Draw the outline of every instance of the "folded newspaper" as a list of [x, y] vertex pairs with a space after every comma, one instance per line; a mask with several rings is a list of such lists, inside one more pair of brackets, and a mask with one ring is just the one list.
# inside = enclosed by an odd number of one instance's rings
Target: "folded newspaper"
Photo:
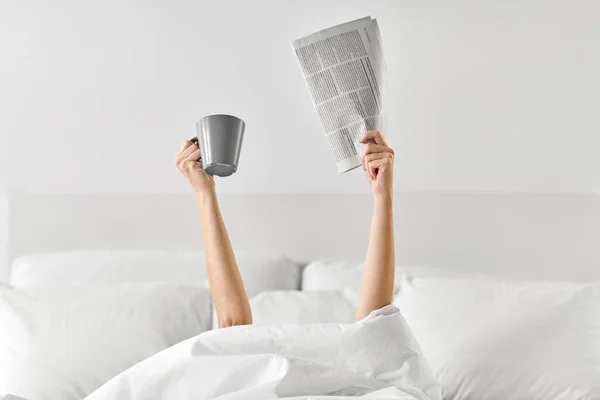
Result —
[[376, 20], [370, 17], [360, 19], [329, 28], [297, 40], [291, 43], [296, 55], [321, 125], [335, 159], [338, 171], [343, 173], [360, 166], [364, 145], [358, 142], [361, 135], [367, 130], [383, 130], [383, 99], [386, 86], [386, 71], [379, 28]]

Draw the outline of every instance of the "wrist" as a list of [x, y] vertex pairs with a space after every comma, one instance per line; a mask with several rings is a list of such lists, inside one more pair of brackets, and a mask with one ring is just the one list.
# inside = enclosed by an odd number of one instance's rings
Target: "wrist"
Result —
[[391, 191], [388, 192], [386, 191], [387, 192], [375, 193], [374, 199], [375, 207], [380, 207], [391, 208], [393, 204], [393, 195]]
[[374, 193], [374, 197], [376, 202], [391, 202], [393, 199], [393, 192], [390, 190], [382, 190], [384, 191], [379, 191]]
[[200, 189], [196, 189], [196, 196], [200, 204], [205, 204], [213, 202], [216, 202], [217, 200], [216, 192], [214, 188], [204, 188]]

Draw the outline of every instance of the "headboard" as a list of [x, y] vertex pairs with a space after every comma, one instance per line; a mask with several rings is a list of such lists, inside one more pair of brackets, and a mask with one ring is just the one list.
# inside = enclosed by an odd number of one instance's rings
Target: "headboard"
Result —
[[[395, 198], [395, 219], [397, 264], [443, 268], [548, 279], [591, 280], [600, 279], [600, 196], [591, 194], [543, 194], [396, 193]], [[74, 250], [141, 250], [146, 249], [185, 250], [200, 249], [202, 245], [199, 217], [194, 196], [181, 194], [11, 194], [8, 199], [8, 229], [6, 243], [9, 260], [25, 253]], [[240, 249], [282, 253], [300, 262], [321, 258], [363, 259], [366, 250], [372, 205], [371, 194], [221, 194], [220, 198], [222, 210], [234, 247]]]

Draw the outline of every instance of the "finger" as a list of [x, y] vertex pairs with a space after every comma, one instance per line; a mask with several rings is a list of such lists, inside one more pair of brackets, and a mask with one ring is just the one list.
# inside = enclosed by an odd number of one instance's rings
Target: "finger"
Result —
[[387, 146], [387, 144], [381, 133], [378, 131], [366, 131], [360, 139], [360, 143], [365, 143], [369, 140], [374, 140], [376, 144]]
[[190, 160], [183, 163], [181, 168], [180, 169], [184, 174], [185, 176], [186, 172], [193, 171], [203, 171], [202, 163], [198, 161]]
[[198, 162], [199, 161], [201, 157], [201, 153], [199, 149], [197, 150], [196, 150], [189, 155], [188, 155], [184, 161], [185, 162], [190, 161], [194, 161]]
[[365, 170], [369, 176], [370, 180], [374, 180], [376, 176], [370, 168], [371, 163], [377, 160], [384, 159], [382, 158], [388, 157], [389, 153], [372, 153], [374, 154], [365, 155], [363, 158], [363, 163], [365, 166]]
[[202, 163], [198, 161], [192, 160], [188, 160], [190, 161], [185, 161], [180, 165], [178, 169], [182, 173], [186, 176], [192, 171], [203, 171]]
[[181, 162], [183, 162], [190, 154], [199, 149], [197, 145], [196, 144], [192, 144], [184, 149], [178, 156], [177, 159], [178, 163]]
[[373, 160], [367, 164], [367, 169], [374, 167], [380, 170], [385, 169], [389, 169], [393, 168], [393, 161], [392, 157], [381, 157], [383, 158]]
[[373, 176], [372, 175], [368, 169], [368, 165], [367, 164], [364, 160], [364, 157], [363, 160], [363, 166], [365, 173], [370, 184], [373, 180]]
[[182, 145], [179, 150], [178, 153], [181, 153], [183, 150], [192, 145], [192, 142], [188, 140], [186, 140]]
[[374, 143], [370, 143], [366, 145], [364, 154], [363, 155], [363, 159], [361, 160], [364, 172], [365, 170], [366, 172], [366, 163], [364, 157], [365, 156], [369, 154], [382, 153], [394, 155], [394, 150], [388, 146], [380, 145]]
[[179, 168], [181, 163], [182, 158], [181, 157], [183, 152], [193, 144], [190, 141], [186, 140], [181, 146], [177, 154], [175, 163], [177, 168]]
[[376, 180], [378, 166], [381, 161], [382, 160], [376, 160], [369, 163], [368, 164], [368, 172], [370, 175], [372, 180]]
[[368, 163], [368, 170], [373, 180], [376, 180], [377, 175], [380, 170], [391, 161], [387, 158], [384, 158], [380, 159], [374, 160]]
[[366, 145], [364, 155], [373, 153], [386, 152], [394, 154], [394, 150], [391, 148], [387, 146], [375, 144], [374, 143], [370, 143]]
[[371, 162], [377, 160], [387, 158], [391, 158], [394, 156], [390, 153], [371, 153], [373, 154], [368, 154], [363, 157], [364, 164], [367, 165]]

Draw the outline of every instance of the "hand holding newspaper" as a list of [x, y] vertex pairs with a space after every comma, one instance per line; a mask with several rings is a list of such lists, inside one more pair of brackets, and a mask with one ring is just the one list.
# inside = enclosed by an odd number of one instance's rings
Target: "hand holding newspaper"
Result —
[[380, 33], [376, 20], [369, 17], [360, 19], [329, 28], [297, 40], [291, 43], [296, 55], [321, 125], [334, 155], [338, 171], [344, 173], [361, 165], [361, 158], [365, 145], [357, 142], [364, 132], [370, 130], [383, 130], [383, 106], [382, 102], [386, 84], [385, 71]]

